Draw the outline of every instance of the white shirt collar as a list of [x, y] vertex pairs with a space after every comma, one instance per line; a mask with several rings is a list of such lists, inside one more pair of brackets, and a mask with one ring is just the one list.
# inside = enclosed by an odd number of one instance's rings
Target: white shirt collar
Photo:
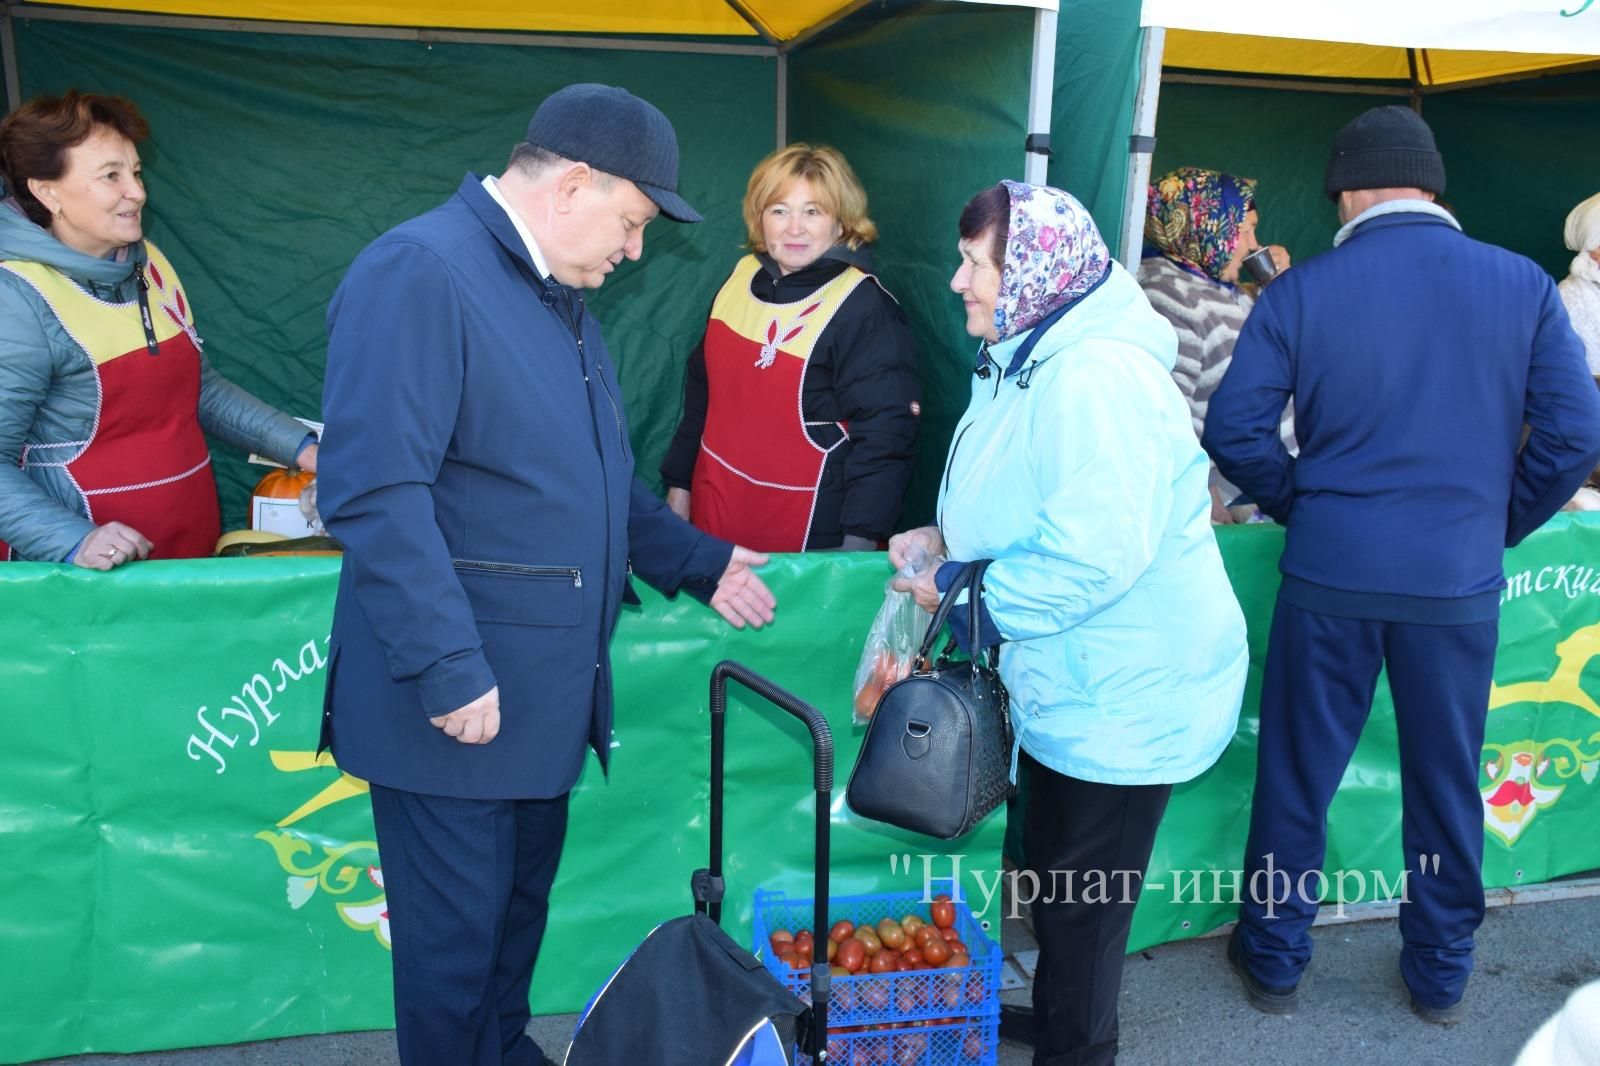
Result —
[[505, 211], [520, 237], [524, 242], [532, 260], [541, 277], [547, 279], [551, 277], [549, 268], [536, 241], [521, 218], [512, 208], [504, 197], [494, 176], [490, 175], [482, 178], [482, 185], [499, 206]]
[[1341, 227], [1334, 237], [1333, 246], [1338, 248], [1363, 223], [1374, 218], [1397, 213], [1416, 213], [1432, 215], [1447, 222], [1459, 231], [1462, 227], [1459, 222], [1450, 212], [1430, 201], [1415, 199], [1401, 199], [1381, 202], [1370, 207]]

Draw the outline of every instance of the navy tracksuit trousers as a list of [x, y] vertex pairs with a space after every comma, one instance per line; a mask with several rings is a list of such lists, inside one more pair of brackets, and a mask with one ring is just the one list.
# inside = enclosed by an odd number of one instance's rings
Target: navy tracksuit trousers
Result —
[[[1485, 834], [1478, 777], [1499, 621], [1450, 626], [1332, 617], [1278, 601], [1273, 619], [1260, 706], [1259, 757], [1248, 845], [1239, 933], [1246, 965], [1258, 980], [1275, 988], [1295, 985], [1311, 956], [1309, 929], [1317, 911], [1318, 878], [1325, 859], [1328, 809], [1368, 717], [1380, 668], [1387, 665], [1398, 729], [1407, 899], [1400, 907], [1401, 974], [1417, 1003], [1442, 1008], [1460, 1000], [1472, 968], [1473, 936], [1485, 913], [1481, 869]], [[1417, 872], [1421, 855], [1438, 856], [1436, 873], [1430, 857], [1425, 873]]]

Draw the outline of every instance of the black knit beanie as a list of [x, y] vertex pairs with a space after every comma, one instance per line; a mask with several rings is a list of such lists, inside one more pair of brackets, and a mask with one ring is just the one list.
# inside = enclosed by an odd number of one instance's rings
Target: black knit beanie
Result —
[[1424, 120], [1409, 108], [1392, 105], [1370, 109], [1346, 125], [1335, 137], [1325, 176], [1325, 190], [1330, 200], [1337, 200], [1340, 193], [1347, 190], [1414, 187], [1439, 195], [1445, 190], [1445, 169], [1431, 130]]

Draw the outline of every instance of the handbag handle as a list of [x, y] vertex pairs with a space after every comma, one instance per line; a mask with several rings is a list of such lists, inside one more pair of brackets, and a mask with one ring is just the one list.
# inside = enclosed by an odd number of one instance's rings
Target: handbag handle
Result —
[[[934, 643], [963, 591], [968, 592], [968, 646], [971, 650], [975, 670], [980, 656], [979, 650], [982, 576], [992, 560], [983, 559], [965, 563], [944, 594], [926, 632], [917, 656], [918, 661], [927, 663]], [[948, 645], [942, 657], [948, 657], [951, 649]]]

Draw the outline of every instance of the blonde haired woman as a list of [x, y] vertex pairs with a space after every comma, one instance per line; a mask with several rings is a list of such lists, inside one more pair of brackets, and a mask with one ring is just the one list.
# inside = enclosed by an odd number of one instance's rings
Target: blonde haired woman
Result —
[[912, 448], [920, 409], [915, 342], [901, 308], [873, 274], [868, 246], [877, 237], [864, 190], [844, 157], [831, 147], [793, 144], [762, 160], [750, 178], [743, 206], [751, 253], [741, 258], [713, 301], [704, 337], [688, 359], [683, 418], [661, 467], [671, 508], [701, 529], [761, 551], [873, 550], [893, 532], [911, 472]]

